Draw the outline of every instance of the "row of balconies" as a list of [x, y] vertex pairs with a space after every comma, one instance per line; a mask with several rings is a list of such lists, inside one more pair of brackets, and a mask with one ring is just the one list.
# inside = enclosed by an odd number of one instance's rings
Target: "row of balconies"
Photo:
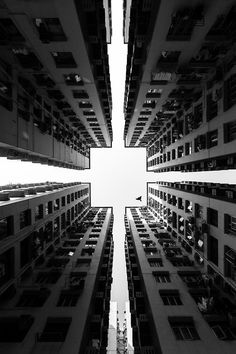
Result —
[[[66, 236], [66, 232], [63, 230], [59, 233], [59, 226], [57, 223], [57, 230], [54, 224], [54, 232], [48, 230], [46, 234], [42, 234], [42, 230], [40, 228], [40, 233], [36, 233], [32, 234], [30, 238], [29, 237], [24, 239], [21, 244], [21, 270], [17, 276], [17, 280], [20, 277], [24, 278], [23, 274], [28, 272], [28, 270], [38, 266], [42, 267], [43, 264], [49, 267], [63, 267], [69, 262], [70, 258], [62, 256], [61, 251], [66, 255], [73, 254], [71, 247], [67, 248], [58, 248], [60, 241]], [[8, 289], [11, 284], [14, 284], [14, 271], [13, 267], [14, 263], [13, 248], [11, 248], [1, 255], [2, 263], [4, 271], [1, 278], [1, 285], [4, 286], [1, 290], [5, 293]], [[81, 217], [84, 215], [84, 212], [78, 216]], [[53, 252], [56, 255], [52, 256]]]

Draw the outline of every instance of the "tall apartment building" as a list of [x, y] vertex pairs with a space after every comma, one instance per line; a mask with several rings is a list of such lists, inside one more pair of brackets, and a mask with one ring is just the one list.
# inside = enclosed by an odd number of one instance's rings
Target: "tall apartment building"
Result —
[[90, 167], [90, 147], [110, 147], [112, 143], [111, 113], [112, 109], [111, 92], [107, 44], [111, 42], [111, 5], [110, 0], [86, 1], [60, 0], [36, 1], [0, 0], [0, 114], [1, 118], [0, 145], [0, 155], [15, 159], [38, 162], [46, 164], [78, 169], [85, 169]]
[[[132, 330], [133, 336], [134, 353], [172, 354], [179, 353], [201, 353], [205, 354], [214, 353], [225, 353], [230, 354], [236, 350], [236, 292], [235, 271], [236, 253], [234, 235], [234, 201], [228, 197], [223, 185], [212, 187], [213, 194], [205, 195], [189, 191], [192, 184], [188, 183], [178, 189], [166, 184], [149, 184], [148, 191], [148, 206], [127, 208], [125, 218], [126, 236], [125, 247]], [[178, 210], [177, 204], [167, 204], [167, 200], [174, 200], [176, 197], [183, 206]], [[227, 187], [231, 192], [235, 194], [235, 187]]]
[[113, 242], [112, 232], [113, 220], [113, 213], [112, 208], [91, 207], [90, 198], [90, 185], [78, 183], [48, 183], [44, 184], [13, 186], [4, 186], [0, 192], [0, 353], [22, 353], [26, 354], [51, 353], [80, 354], [96, 352], [106, 353], [109, 318], [110, 290], [112, 278]]
[[235, 58], [236, 4], [235, 0], [207, 2], [195, 0], [165, 1], [152, 1], [134, 0], [124, 2], [124, 39], [128, 46], [126, 80], [124, 106], [125, 123], [124, 138], [126, 147], [145, 147], [147, 151], [147, 170], [156, 172], [167, 171], [192, 171], [226, 169], [236, 167], [236, 122], [234, 118], [236, 106], [235, 83]]

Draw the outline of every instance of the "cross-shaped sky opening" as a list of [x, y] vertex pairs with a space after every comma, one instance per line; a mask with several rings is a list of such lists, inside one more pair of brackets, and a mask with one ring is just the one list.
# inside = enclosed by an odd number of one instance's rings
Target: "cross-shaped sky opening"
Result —
[[[123, 42], [122, 25], [123, 24], [122, 1], [112, 1], [112, 24], [113, 32], [112, 43], [109, 47], [109, 58], [113, 103], [112, 122], [114, 139], [112, 148], [104, 149], [91, 149], [91, 169], [84, 171], [71, 170], [26, 162], [8, 160], [4, 158], [0, 158], [1, 173], [0, 176], [0, 185], [11, 183], [34, 183], [46, 181], [69, 182], [74, 181], [87, 182], [91, 182], [91, 188], [92, 206], [113, 206], [115, 219], [113, 232], [115, 245], [114, 251], [112, 300], [118, 302], [118, 308], [120, 312], [120, 322], [122, 325], [124, 306], [124, 302], [128, 300], [124, 250], [124, 242], [125, 236], [124, 223], [123, 219], [125, 206], [141, 206], [146, 204], [146, 183], [160, 180], [165, 181], [184, 181], [182, 180], [213, 182], [235, 183], [235, 171], [220, 171], [193, 173], [184, 174], [182, 173], [163, 173], [159, 174], [151, 173], [146, 171], [146, 152], [144, 148], [124, 148], [123, 136], [124, 124], [123, 108], [127, 52], [126, 46]], [[138, 196], [142, 196], [142, 202], [136, 200]]]

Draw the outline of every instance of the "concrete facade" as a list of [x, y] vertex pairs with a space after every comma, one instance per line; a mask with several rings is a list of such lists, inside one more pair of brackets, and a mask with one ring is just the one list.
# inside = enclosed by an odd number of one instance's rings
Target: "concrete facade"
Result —
[[109, 1], [67, 1], [66, 6], [64, 0], [35, 1], [20, 1], [14, 0], [6, 1], [2, 0], [0, 4], [0, 43], [1, 47], [0, 62], [0, 111], [1, 121], [0, 144], [0, 155], [15, 159], [19, 159], [76, 169], [87, 169], [90, 165], [90, 147], [110, 147], [112, 143], [111, 110], [112, 106], [107, 44], [111, 42], [111, 5]]
[[113, 215], [112, 208], [91, 207], [90, 198], [90, 185], [78, 183], [61, 184], [57, 183], [15, 186], [3, 186], [0, 195], [0, 223], [1, 227], [0, 254], [0, 353], [62, 353], [81, 354], [95, 352], [106, 353], [109, 315], [110, 294], [113, 252], [113, 240], [112, 235]]
[[235, 44], [234, 35], [236, 26], [235, 17], [235, 1], [218, 1], [203, 3], [194, 0], [168, 1], [124, 1], [124, 39], [128, 46], [125, 96], [124, 103], [125, 126], [124, 133], [125, 147], [145, 147], [147, 151], [147, 170], [156, 172], [169, 171], [190, 171], [213, 170], [235, 168], [236, 164], [235, 137], [235, 59]]
[[[233, 287], [225, 286], [235, 282], [224, 274], [220, 274], [222, 281], [216, 275], [216, 267], [199, 261], [199, 257], [194, 257], [194, 251], [190, 252], [188, 248], [180, 237], [177, 230], [172, 230], [166, 220], [162, 222], [159, 210], [152, 203], [151, 198], [155, 199], [151, 191], [159, 189], [159, 184], [149, 184], [149, 199], [148, 206], [140, 208], [136, 207], [126, 208], [125, 220], [126, 232], [125, 248], [131, 317], [131, 324], [133, 332], [134, 353], [169, 353], [233, 353], [236, 347], [235, 310], [235, 291]], [[200, 203], [201, 196], [195, 195], [196, 199]], [[233, 213], [229, 206], [225, 212]], [[172, 190], [173, 194], [178, 191]], [[181, 192], [183, 198], [185, 193]], [[219, 268], [217, 274], [221, 273]], [[211, 235], [215, 235], [212, 230]]]

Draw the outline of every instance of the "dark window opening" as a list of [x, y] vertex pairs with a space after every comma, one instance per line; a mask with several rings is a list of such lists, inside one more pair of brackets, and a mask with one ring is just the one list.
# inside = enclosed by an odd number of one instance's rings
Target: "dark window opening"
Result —
[[35, 221], [37, 221], [43, 218], [43, 204], [39, 204], [41, 205], [35, 207]]
[[168, 306], [169, 305], [182, 305], [182, 300], [181, 302], [180, 296], [178, 290], [159, 290], [160, 295], [162, 299], [164, 305]]
[[15, 42], [24, 42], [25, 40], [24, 38], [17, 28], [13, 22], [10, 18], [1, 18], [0, 21], [0, 42], [7, 43], [12, 41]]
[[7, 110], [12, 111], [13, 107], [12, 98], [12, 87], [11, 83], [4, 80], [0, 79], [0, 105], [7, 109]]
[[169, 317], [168, 319], [171, 327], [177, 340], [199, 340], [200, 338], [197, 332], [193, 322], [192, 318], [182, 317]]
[[0, 318], [0, 342], [22, 342], [33, 323], [34, 322], [34, 318], [30, 315], [24, 314], [24, 315], [12, 317], [4, 317]]
[[48, 74], [34, 74], [34, 77], [38, 85], [44, 87], [51, 88], [55, 86], [55, 83]]
[[46, 288], [42, 288], [39, 290], [25, 290], [21, 295], [19, 300], [16, 305], [18, 307], [40, 307], [44, 305], [50, 294], [50, 291]]
[[236, 140], [236, 121], [232, 121], [232, 122], [227, 123], [223, 125], [224, 129], [224, 143], [228, 143], [232, 141]]
[[156, 282], [161, 283], [169, 283], [171, 281], [170, 278], [169, 272], [153, 272], [153, 275], [156, 281]]
[[218, 211], [214, 209], [210, 208], [207, 208], [207, 222], [211, 225], [216, 226], [214, 227], [218, 227]]
[[22, 268], [24, 266], [31, 261], [33, 256], [32, 241], [32, 237], [31, 235], [27, 237], [22, 241], [21, 240], [20, 247], [20, 264]]
[[208, 132], [207, 135], [207, 148], [210, 148], [214, 147], [218, 145], [218, 130], [213, 130], [215, 131]]
[[37, 71], [42, 69], [43, 67], [43, 65], [42, 64], [34, 53], [30, 51], [26, 48], [13, 48], [12, 50], [14, 55], [15, 55], [19, 62], [21, 66], [25, 69], [32, 69]]
[[39, 272], [37, 275], [36, 279], [36, 283], [43, 284], [55, 284], [57, 282], [61, 275], [62, 274], [61, 271], [57, 270], [52, 270], [54, 271], [43, 272]]
[[53, 52], [51, 53], [54, 60], [57, 68], [73, 68], [77, 67], [77, 65], [71, 52]]
[[7, 251], [1, 254], [0, 257], [0, 286], [1, 286], [6, 283], [11, 279], [14, 277], [14, 249], [12, 248]]
[[38, 31], [39, 36], [40, 40], [44, 43], [48, 43], [58, 41], [66, 41], [67, 39], [64, 32], [60, 22], [58, 18], [35, 18], [34, 20], [34, 24]]
[[218, 241], [215, 237], [208, 235], [207, 252], [208, 260], [212, 262], [216, 265], [218, 265]]
[[73, 73], [69, 74], [64, 74], [64, 79], [66, 84], [70, 86], [82, 85], [84, 84], [83, 81], [82, 77], [79, 74]]
[[20, 229], [21, 229], [30, 225], [31, 225], [31, 210], [29, 209], [26, 210], [20, 213]]
[[0, 240], [1, 240], [13, 234], [14, 232], [14, 217], [12, 216], [7, 216], [9, 217], [1, 218], [0, 221]]
[[48, 318], [45, 326], [42, 333], [37, 339], [41, 342], [61, 342], [65, 341], [65, 339], [71, 323], [71, 318], [67, 317], [59, 317], [55, 318], [52, 317]]
[[235, 281], [236, 279], [236, 251], [227, 246], [225, 246], [224, 253], [224, 262], [225, 272], [225, 276], [230, 278]]

